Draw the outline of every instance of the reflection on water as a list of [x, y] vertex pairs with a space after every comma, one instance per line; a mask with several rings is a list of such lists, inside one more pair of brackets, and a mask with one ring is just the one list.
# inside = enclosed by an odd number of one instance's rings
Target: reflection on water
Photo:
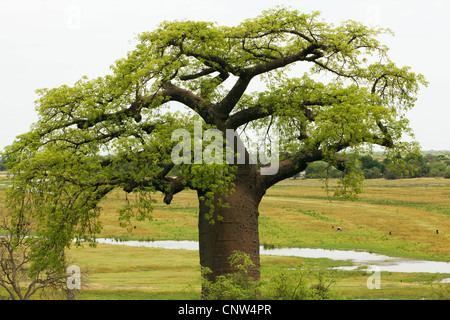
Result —
[[[380, 271], [417, 273], [415, 272], [436, 273], [450, 273], [450, 263], [446, 262], [441, 262], [392, 257], [362, 251], [342, 250], [313, 249], [307, 248], [281, 248], [267, 249], [260, 247], [260, 255], [291, 256], [307, 258], [326, 258], [334, 260], [351, 260], [356, 266], [344, 267], [338, 267], [335, 269], [346, 270], [353, 270], [365, 266], [370, 267], [374, 266], [378, 267]], [[198, 250], [198, 241], [119, 241], [112, 239], [102, 238], [97, 240], [98, 243], [119, 245], [145, 247], [171, 249]]]

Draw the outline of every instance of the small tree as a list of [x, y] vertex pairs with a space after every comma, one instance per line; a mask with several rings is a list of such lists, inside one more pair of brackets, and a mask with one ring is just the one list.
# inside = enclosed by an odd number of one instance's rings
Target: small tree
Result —
[[32, 247], [36, 245], [39, 240], [31, 236], [32, 224], [27, 223], [23, 220], [18, 224], [11, 223], [7, 217], [3, 215], [0, 225], [0, 232], [7, 235], [0, 237], [0, 287], [6, 291], [6, 296], [0, 295], [0, 299], [23, 300], [30, 300], [35, 294], [40, 297], [64, 299], [73, 298], [73, 291], [68, 290], [67, 285], [67, 275], [64, 268], [60, 268], [32, 269]]
[[450, 179], [450, 169], [446, 169], [448, 170], [446, 171], [444, 176], [446, 179]]
[[381, 175], [381, 170], [377, 167], [373, 167], [369, 169], [364, 169], [364, 177], [367, 179], [373, 179], [380, 178], [382, 174]]
[[209, 280], [212, 271], [208, 268], [202, 268], [202, 286], [203, 290], [202, 294], [202, 298], [208, 300], [253, 300], [259, 298], [259, 289], [260, 283], [249, 277], [248, 272], [255, 267], [249, 255], [243, 252], [238, 251], [234, 251], [229, 258], [229, 265], [237, 272], [228, 274], [221, 275], [214, 279], [214, 281]]
[[0, 158], [0, 171], [5, 171], [6, 169], [6, 162], [1, 156]]
[[430, 167], [430, 176], [444, 176], [445, 173], [447, 169], [447, 165], [445, 162], [435, 161], [437, 162], [433, 162], [429, 165]]

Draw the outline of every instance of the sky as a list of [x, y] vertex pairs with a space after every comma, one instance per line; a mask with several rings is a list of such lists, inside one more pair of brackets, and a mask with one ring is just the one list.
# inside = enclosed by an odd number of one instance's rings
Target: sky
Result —
[[414, 72], [422, 73], [430, 84], [419, 92], [415, 108], [406, 114], [422, 150], [450, 150], [450, 100], [446, 96], [449, 92], [450, 63], [446, 61], [450, 46], [450, 1], [446, 0], [366, 0], [287, 0], [283, 1], [271, 0], [230, 0], [226, 1], [210, 0], [129, 0], [125, 1], [109, 0], [72, 1], [68, 0], [0, 0], [0, 151], [12, 143], [17, 135], [27, 132], [37, 119], [34, 102], [37, 98], [36, 89], [57, 87], [64, 84], [71, 85], [85, 75], [92, 79], [110, 73], [109, 67], [118, 59], [125, 57], [127, 52], [134, 50], [136, 34], [154, 29], [164, 20], [193, 20], [212, 21], [222, 25], [236, 25], [245, 19], [257, 16], [261, 11], [282, 5], [305, 12], [320, 11], [325, 21], [336, 23], [350, 19], [367, 24], [390, 28], [396, 35], [379, 39], [390, 48], [389, 55], [399, 66], [410, 66]]

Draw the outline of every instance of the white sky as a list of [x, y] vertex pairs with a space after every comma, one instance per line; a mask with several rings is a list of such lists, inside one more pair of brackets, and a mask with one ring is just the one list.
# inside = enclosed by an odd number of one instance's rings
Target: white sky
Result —
[[383, 39], [390, 49], [390, 56], [399, 66], [408, 65], [416, 72], [424, 74], [431, 85], [421, 90], [415, 109], [407, 113], [417, 139], [425, 150], [450, 150], [450, 104], [446, 96], [449, 90], [450, 63], [446, 61], [450, 46], [450, 1], [446, 0], [338, 0], [302, 0], [298, 1], [256, 0], [251, 1], [235, 0], [222, 1], [214, 0], [129, 0], [125, 1], [111, 0], [0, 0], [0, 151], [12, 142], [17, 135], [29, 131], [31, 124], [37, 120], [34, 103], [37, 97], [34, 91], [39, 88], [50, 88], [66, 84], [71, 85], [83, 75], [93, 78], [109, 73], [109, 66], [116, 60], [125, 56], [134, 46], [132, 41], [136, 34], [154, 29], [161, 21], [183, 19], [213, 21], [223, 25], [235, 25], [245, 19], [258, 15], [261, 11], [282, 4], [304, 12], [321, 11], [324, 20], [335, 23], [349, 19], [390, 28], [395, 32], [395, 36]]

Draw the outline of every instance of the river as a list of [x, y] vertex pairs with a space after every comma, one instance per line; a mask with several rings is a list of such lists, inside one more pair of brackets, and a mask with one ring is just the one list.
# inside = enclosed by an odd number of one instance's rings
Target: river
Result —
[[[377, 267], [379, 271], [414, 273], [450, 273], [450, 263], [446, 262], [422, 260], [406, 258], [392, 257], [363, 251], [345, 250], [312, 249], [310, 248], [278, 248], [268, 249], [260, 246], [260, 255], [291, 256], [309, 258], [325, 258], [335, 260], [350, 260], [355, 266], [336, 267], [336, 269], [347, 270], [354, 270], [358, 268], [366, 266], [369, 268]], [[97, 239], [97, 243], [141, 247], [190, 250], [198, 250], [198, 241], [174, 241], [170, 240], [166, 241], [122, 241], [106, 238]]]

